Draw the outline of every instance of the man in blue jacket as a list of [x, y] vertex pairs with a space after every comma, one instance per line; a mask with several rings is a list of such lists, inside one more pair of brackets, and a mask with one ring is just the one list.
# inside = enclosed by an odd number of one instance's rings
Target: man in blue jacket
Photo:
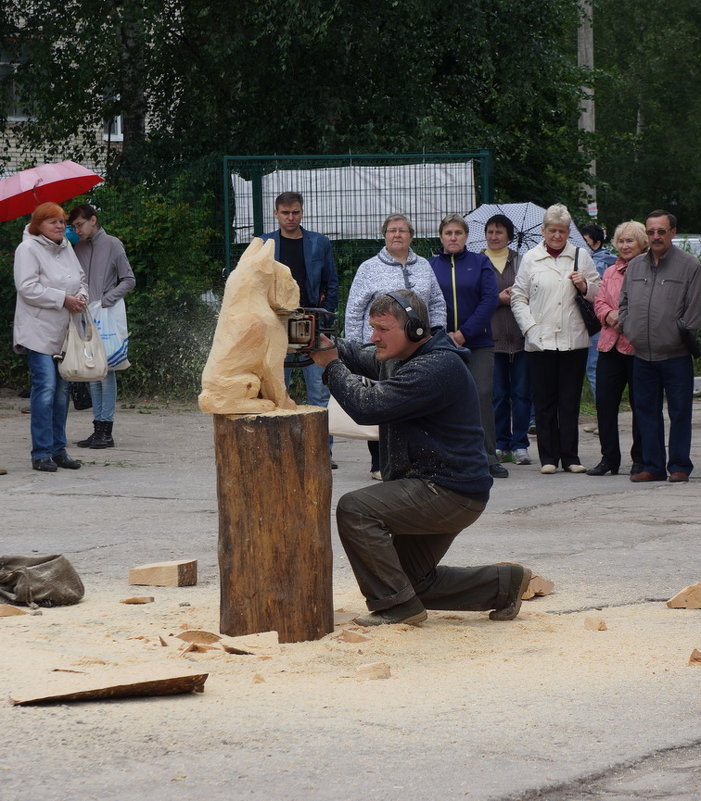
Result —
[[[279, 225], [279, 230], [262, 235], [263, 240], [273, 239], [275, 243], [275, 259], [289, 267], [293, 276], [300, 288], [300, 305], [304, 307], [323, 308], [330, 312], [336, 312], [338, 301], [338, 278], [330, 240], [322, 234], [304, 229], [301, 225], [303, 214], [303, 198], [299, 192], [282, 192], [276, 199], [274, 213]], [[323, 369], [314, 365], [302, 369], [309, 404], [324, 407], [328, 404], [329, 392], [322, 380]], [[289, 368], [285, 375], [288, 386], [291, 373]], [[332, 461], [332, 468], [337, 466]]]
[[[325, 369], [324, 380], [343, 409], [359, 424], [379, 424], [383, 482], [345, 494], [338, 502], [336, 513], [339, 535], [371, 614], [355, 619], [361, 625], [419, 623], [427, 618], [426, 609], [459, 610], [491, 610], [490, 619], [511, 620], [517, 616], [532, 572], [520, 565], [506, 564], [471, 567], [449, 567], [438, 565], [457, 535], [477, 520], [486, 506], [491, 485], [475, 383], [467, 367], [469, 351], [454, 344], [443, 328], [428, 329], [428, 310], [420, 297], [410, 290], [400, 290], [378, 297], [370, 307], [371, 345], [339, 340], [336, 348], [311, 353], [316, 364]], [[367, 388], [356, 376], [367, 376], [376, 382]], [[390, 376], [385, 368], [394, 359]]]

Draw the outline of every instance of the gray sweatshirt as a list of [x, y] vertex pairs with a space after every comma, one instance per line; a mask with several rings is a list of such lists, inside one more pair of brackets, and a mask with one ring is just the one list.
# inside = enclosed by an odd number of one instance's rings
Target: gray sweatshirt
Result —
[[430, 327], [446, 326], [446, 304], [433, 270], [428, 261], [409, 250], [409, 255], [406, 265], [399, 264], [384, 247], [378, 255], [362, 263], [358, 268], [349, 292], [345, 315], [345, 339], [365, 343], [370, 341], [371, 331], [368, 321], [368, 311], [373, 301], [384, 293], [404, 289], [411, 289], [423, 299], [428, 308]]
[[111, 307], [135, 287], [135, 278], [122, 244], [119, 239], [108, 234], [101, 228], [89, 239], [78, 242], [74, 247], [75, 252], [88, 280], [89, 302], [101, 301], [102, 307]]

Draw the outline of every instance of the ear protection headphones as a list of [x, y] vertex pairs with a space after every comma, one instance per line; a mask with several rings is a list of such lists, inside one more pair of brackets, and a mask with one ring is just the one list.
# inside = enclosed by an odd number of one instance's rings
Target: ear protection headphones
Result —
[[426, 328], [418, 315], [407, 300], [397, 293], [387, 291], [386, 295], [396, 301], [405, 311], [408, 317], [405, 323], [404, 330], [407, 337], [411, 342], [418, 342], [423, 339], [426, 334]]

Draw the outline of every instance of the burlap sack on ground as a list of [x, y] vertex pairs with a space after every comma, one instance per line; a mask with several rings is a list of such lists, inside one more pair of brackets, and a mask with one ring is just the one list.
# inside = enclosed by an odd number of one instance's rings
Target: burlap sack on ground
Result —
[[84, 597], [84, 586], [79, 576], [67, 558], [62, 555], [41, 555], [39, 556], [0, 556], [0, 597], [16, 604], [50, 606], [76, 604]]

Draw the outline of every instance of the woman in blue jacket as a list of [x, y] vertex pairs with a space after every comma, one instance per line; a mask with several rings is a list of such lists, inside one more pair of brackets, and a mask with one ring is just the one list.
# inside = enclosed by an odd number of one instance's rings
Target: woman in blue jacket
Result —
[[509, 472], [500, 464], [496, 454], [496, 436], [492, 400], [493, 394], [494, 341], [491, 334], [490, 321], [498, 305], [498, 287], [490, 261], [485, 255], [471, 252], [465, 248], [469, 230], [466, 222], [460, 214], [449, 214], [441, 222], [438, 230], [443, 250], [429, 260], [445, 299], [447, 308], [447, 332], [456, 345], [469, 348], [471, 352], [469, 367], [478, 390], [481, 418], [485, 434], [485, 447], [488, 456], [490, 473], [494, 478], [506, 478]]

